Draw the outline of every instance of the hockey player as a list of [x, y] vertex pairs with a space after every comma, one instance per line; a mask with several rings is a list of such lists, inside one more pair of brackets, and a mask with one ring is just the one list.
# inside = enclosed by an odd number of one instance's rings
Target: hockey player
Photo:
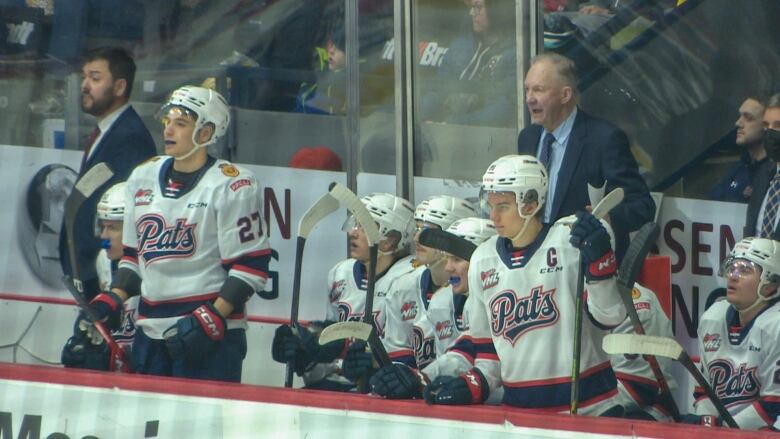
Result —
[[[348, 232], [349, 246], [349, 258], [338, 263], [329, 271], [327, 280], [329, 300], [324, 322], [314, 322], [310, 328], [297, 327], [297, 334], [286, 324], [277, 328], [272, 345], [272, 357], [279, 362], [291, 362], [296, 373], [303, 378], [307, 388], [344, 391], [354, 391], [356, 379], [365, 373], [370, 364], [370, 358], [365, 351], [365, 343], [359, 342], [351, 345], [336, 341], [324, 346], [319, 346], [317, 339], [322, 328], [333, 322], [360, 321], [364, 318], [369, 258], [368, 240], [363, 228], [350, 216], [343, 229]], [[373, 308], [375, 322], [383, 321], [383, 301], [388, 291], [399, 276], [412, 270], [411, 258], [408, 254], [408, 246], [413, 233], [413, 207], [408, 201], [387, 193], [373, 193], [360, 199], [378, 225], [381, 238], [378, 249]]]
[[434, 294], [448, 288], [449, 275], [445, 269], [447, 258], [440, 250], [424, 246], [419, 241], [420, 233], [427, 229], [445, 230], [457, 220], [476, 215], [476, 209], [464, 199], [445, 195], [430, 197], [421, 202], [415, 210], [414, 217], [416, 225], [416, 232], [414, 236], [415, 252], [415, 262], [420, 265], [417, 269], [400, 277], [388, 293], [384, 304], [386, 312], [381, 325], [384, 331], [383, 342], [391, 359], [415, 367], [417, 357], [425, 363], [432, 361], [431, 355], [422, 344], [416, 345], [413, 336], [413, 323], [424, 315]]
[[584, 212], [560, 220], [549, 226], [543, 225], [539, 215], [547, 194], [547, 177], [545, 167], [532, 156], [508, 155], [493, 162], [483, 177], [483, 186], [498, 236], [487, 240], [476, 249], [470, 261], [468, 310], [469, 328], [452, 350], [461, 352], [459, 360], [468, 371], [458, 376], [411, 375], [426, 384], [423, 394], [429, 402], [437, 404], [472, 404], [485, 402], [492, 389], [504, 385], [503, 403], [513, 406], [563, 412], [569, 408], [576, 296], [582, 292], [576, 291], [580, 257], [584, 263], [587, 294], [583, 322], [579, 413], [591, 415], [611, 415], [623, 413], [616, 401], [617, 385], [608, 357], [600, 348], [601, 340], [606, 331], [622, 322], [626, 315], [615, 284], [616, 265], [607, 224]]
[[[726, 281], [726, 300], [715, 303], [702, 315], [698, 329], [701, 367], [707, 380], [741, 429], [757, 430], [774, 427], [780, 413], [780, 382], [778, 370], [780, 363], [780, 346], [777, 341], [777, 335], [780, 331], [780, 295], [778, 289], [780, 278], [780, 242], [762, 238], [746, 238], [736, 244], [722, 266], [721, 275]], [[716, 410], [701, 388], [697, 388], [694, 394], [695, 415], [689, 415], [685, 421], [713, 425], [720, 424]]]
[[[122, 254], [122, 237], [125, 202], [126, 183], [121, 182], [108, 189], [102, 196], [97, 205], [97, 217], [96, 232], [102, 240], [102, 248], [98, 254], [96, 264], [99, 285], [102, 291], [109, 291], [112, 278]], [[115, 353], [110, 352], [107, 345], [91, 324], [83, 319], [79, 319], [73, 335], [65, 345], [62, 355], [62, 363], [67, 367], [80, 367], [101, 370], [114, 370], [119, 368], [114, 357]], [[133, 337], [135, 333], [135, 323], [138, 300], [137, 296], [124, 301], [119, 328], [110, 334], [117, 343], [126, 353], [130, 352]]]
[[[618, 379], [619, 402], [625, 409], [625, 416], [631, 418], [664, 421], [671, 421], [668, 409], [663, 405], [659, 395], [659, 386], [649, 364], [641, 355], [610, 355], [612, 367]], [[644, 329], [645, 334], [654, 336], [673, 337], [671, 322], [664, 312], [654, 292], [636, 282], [632, 291], [633, 303]], [[676, 383], [671, 373], [671, 360], [667, 358], [656, 357], [669, 387], [675, 389]], [[613, 333], [635, 333], [634, 328], [628, 317], [622, 323], [612, 330]]]
[[225, 99], [213, 90], [197, 87], [185, 86], [174, 91], [157, 115], [164, 125], [165, 156], [156, 157], [137, 167], [127, 182], [125, 217], [123, 236], [124, 253], [110, 291], [102, 293], [93, 300], [92, 305], [98, 315], [114, 323], [124, 300], [140, 295], [137, 325], [132, 351], [132, 361], [136, 372], [147, 374], [240, 382], [242, 363], [247, 350], [245, 302], [257, 291], [262, 291], [266, 280], [270, 251], [266, 237], [260, 187], [252, 173], [228, 162], [211, 157], [205, 148], [226, 133], [229, 123], [229, 110]]

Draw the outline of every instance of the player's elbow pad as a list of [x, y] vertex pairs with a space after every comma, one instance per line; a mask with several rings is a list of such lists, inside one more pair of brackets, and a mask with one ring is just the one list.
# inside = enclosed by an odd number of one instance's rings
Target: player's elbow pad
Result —
[[235, 277], [229, 276], [223, 285], [220, 291], [219, 296], [233, 305], [233, 307], [237, 310], [241, 309], [244, 305], [251, 297], [254, 292], [251, 286], [245, 282]]
[[125, 268], [119, 268], [115, 274], [110, 288], [117, 288], [122, 290], [127, 293], [129, 297], [140, 295], [141, 280], [140, 276], [132, 270]]

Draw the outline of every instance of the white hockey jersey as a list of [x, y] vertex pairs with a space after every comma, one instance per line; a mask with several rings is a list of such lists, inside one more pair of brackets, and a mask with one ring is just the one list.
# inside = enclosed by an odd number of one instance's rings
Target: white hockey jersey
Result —
[[[137, 312], [139, 297], [134, 295], [123, 302], [123, 311], [119, 328], [116, 330], [112, 331], [112, 336], [117, 343], [125, 352], [130, 353], [136, 329], [135, 322], [137, 318]], [[112, 262], [108, 257], [105, 250], [101, 248], [96, 260], [96, 269], [98, 276], [99, 286], [102, 291], [109, 291], [113, 275]]]
[[[328, 303], [325, 319], [329, 321], [339, 322], [350, 321], [362, 321], [365, 311], [365, 302], [368, 283], [366, 267], [356, 259], [350, 258], [337, 263], [329, 272], [327, 277], [328, 293]], [[384, 322], [384, 303], [387, 293], [395, 282], [401, 275], [413, 271], [415, 267], [411, 255], [398, 260], [377, 278], [374, 288], [373, 310], [374, 320], [381, 336]], [[306, 384], [311, 386], [320, 381], [325, 380], [335, 382], [340, 388], [346, 388], [354, 386], [352, 382], [340, 375], [341, 359], [328, 363], [320, 363], [305, 373], [303, 377]]]
[[[777, 339], [780, 332], [780, 302], [774, 301], [745, 326], [740, 326], [737, 312], [726, 300], [715, 303], [702, 315], [698, 329], [701, 367], [707, 380], [741, 429], [757, 429], [775, 425], [780, 414], [780, 344]], [[694, 394], [695, 398], [694, 407], [698, 415], [717, 415], [717, 411], [701, 388], [697, 388]]]
[[[629, 411], [644, 410], [658, 420], [671, 421], [669, 413], [662, 405], [658, 397], [659, 387], [649, 363], [641, 355], [610, 355], [612, 367], [618, 379], [618, 387], [619, 391], [618, 402]], [[635, 282], [632, 292], [633, 303], [646, 334], [656, 336], [674, 338], [671, 322], [664, 312], [656, 295], [653, 291]], [[656, 358], [669, 386], [672, 390], [676, 388], [676, 382], [671, 374], [672, 359], [657, 357]], [[635, 333], [632, 323], [628, 317], [622, 323], [612, 330], [613, 333]]]
[[[167, 193], [165, 177], [174, 161], [171, 157], [160, 156], [138, 166], [128, 179], [123, 234], [124, 255], [119, 266], [135, 271], [142, 279], [137, 326], [142, 328], [148, 337], [162, 339], [162, 333], [179, 319], [205, 302], [215, 300], [228, 275], [240, 279], [257, 291], [263, 290], [267, 275], [267, 267], [270, 251], [266, 234], [261, 189], [252, 173], [226, 161], [210, 158], [197, 180], [189, 190], [174, 196]], [[228, 328], [246, 328], [245, 308], [241, 307], [228, 316]]]
[[413, 325], [413, 344], [416, 366], [420, 369], [424, 368], [452, 347], [457, 339], [468, 327], [468, 316], [464, 310], [468, 295], [459, 295], [453, 294], [451, 286], [440, 288], [433, 296], [424, 312], [420, 313]]
[[[491, 389], [504, 385], [503, 403], [512, 406], [563, 412], [569, 409], [573, 344], [575, 325], [575, 302], [580, 251], [569, 244], [571, 216], [541, 230], [535, 241], [525, 249], [515, 250], [509, 239], [497, 237], [490, 238], [476, 249], [470, 261], [468, 310], [469, 328], [452, 349], [481, 370], [487, 379]], [[582, 330], [580, 389], [580, 414], [597, 415], [617, 405], [617, 382], [607, 354], [601, 348], [602, 337], [625, 318], [625, 310], [619, 297], [614, 278], [586, 284], [587, 294]]]

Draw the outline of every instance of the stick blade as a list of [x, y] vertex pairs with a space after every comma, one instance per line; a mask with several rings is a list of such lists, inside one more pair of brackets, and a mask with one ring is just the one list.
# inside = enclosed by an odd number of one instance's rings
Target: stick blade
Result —
[[77, 182], [73, 188], [87, 198], [92, 195], [92, 193], [109, 180], [114, 174], [105, 162], [100, 162], [88, 170]]
[[624, 197], [624, 189], [619, 187], [611, 191], [599, 201], [597, 205], [593, 207], [592, 213], [595, 217], [600, 219], [606, 216], [609, 212], [623, 201]]
[[644, 335], [630, 334], [608, 334], [603, 339], [602, 346], [605, 352], [611, 355], [633, 354], [650, 355], [659, 356], [672, 359], [677, 360], [683, 352], [682, 346], [675, 340], [670, 338]]
[[322, 219], [338, 209], [339, 207], [339, 202], [328, 193], [326, 193], [311, 206], [304, 214], [299, 222], [298, 232], [298, 236], [305, 238], [307, 238], [314, 226]]
[[362, 201], [347, 187], [339, 183], [331, 183], [330, 194], [350, 211], [355, 217], [355, 218], [365, 231], [368, 239], [369, 247], [378, 244], [380, 238], [378, 229], [373, 218], [366, 208]]
[[349, 339], [353, 338], [368, 341], [373, 328], [371, 324], [359, 321], [349, 321], [347, 322], [340, 322], [327, 326], [320, 334], [318, 341], [320, 345], [324, 345], [333, 341], [344, 339]]

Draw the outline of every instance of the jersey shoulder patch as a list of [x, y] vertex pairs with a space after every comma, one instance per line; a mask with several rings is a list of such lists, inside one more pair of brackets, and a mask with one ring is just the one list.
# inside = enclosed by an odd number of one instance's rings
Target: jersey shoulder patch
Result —
[[224, 175], [228, 177], [237, 177], [240, 173], [237, 167], [234, 165], [230, 163], [223, 163], [218, 166]]

